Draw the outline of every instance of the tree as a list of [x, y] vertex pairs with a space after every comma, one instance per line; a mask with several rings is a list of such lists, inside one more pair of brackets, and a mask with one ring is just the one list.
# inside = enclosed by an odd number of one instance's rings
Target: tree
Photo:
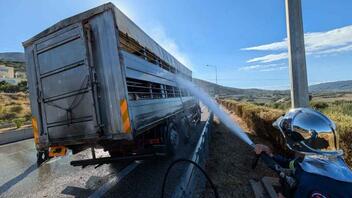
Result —
[[18, 83], [17, 88], [18, 86], [18, 91], [25, 92], [29, 91], [28, 90], [28, 88], [27, 81], [20, 81], [22, 82]]
[[17, 85], [13, 85], [5, 81], [1, 81], [0, 84], [0, 92], [13, 93], [20, 92], [24, 92], [28, 91], [27, 82], [28, 81], [23, 81], [21, 82]]

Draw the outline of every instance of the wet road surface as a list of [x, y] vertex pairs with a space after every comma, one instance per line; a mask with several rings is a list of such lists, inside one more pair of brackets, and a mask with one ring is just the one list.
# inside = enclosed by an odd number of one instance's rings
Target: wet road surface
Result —
[[[0, 146], [0, 197], [92, 197], [96, 196], [111, 197], [160, 197], [161, 187], [164, 174], [167, 168], [172, 161], [178, 158], [189, 158], [193, 151], [205, 122], [209, 115], [207, 111], [203, 108], [202, 121], [196, 128], [192, 130], [192, 136], [189, 144], [182, 145], [179, 154], [171, 158], [166, 158], [154, 160], [138, 162], [131, 162], [103, 165], [97, 168], [93, 166], [89, 166], [83, 169], [80, 167], [74, 167], [69, 164], [71, 160], [76, 160], [90, 157], [90, 151], [88, 150], [75, 155], [70, 154], [63, 157], [52, 159], [37, 169], [36, 162], [36, 151], [34, 146], [33, 139]], [[166, 191], [169, 196], [172, 193], [186, 167], [185, 165], [179, 165], [171, 172], [166, 185]], [[107, 155], [101, 151], [97, 151], [97, 157]]]

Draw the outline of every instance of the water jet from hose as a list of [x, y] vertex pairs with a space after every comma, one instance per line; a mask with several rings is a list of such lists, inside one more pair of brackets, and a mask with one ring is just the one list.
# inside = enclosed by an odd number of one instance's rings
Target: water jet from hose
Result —
[[239, 125], [232, 120], [229, 114], [223, 111], [219, 106], [211, 97], [198, 87], [191, 82], [183, 78], [176, 76], [175, 78], [178, 85], [183, 88], [186, 89], [191, 92], [191, 94], [198, 98], [201, 102], [211, 110], [228, 129], [235, 135], [250, 146], [254, 147], [254, 143], [252, 141]]

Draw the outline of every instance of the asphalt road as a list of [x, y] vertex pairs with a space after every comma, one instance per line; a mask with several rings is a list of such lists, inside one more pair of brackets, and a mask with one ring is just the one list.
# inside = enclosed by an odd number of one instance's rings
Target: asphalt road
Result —
[[[193, 131], [189, 144], [182, 145], [179, 154], [171, 158], [152, 160], [103, 165], [97, 168], [91, 166], [84, 168], [70, 166], [69, 162], [72, 160], [82, 159], [90, 157], [90, 151], [85, 151], [76, 155], [68, 155], [64, 157], [51, 159], [50, 161], [38, 168], [36, 165], [36, 151], [34, 146], [33, 139], [26, 140], [18, 142], [0, 146], [0, 197], [141, 197], [145, 198], [152, 197], [160, 197], [162, 181], [167, 168], [172, 161], [178, 158], [190, 158], [196, 144], [205, 122], [209, 115], [207, 111], [203, 108], [202, 121]], [[166, 197], [171, 194], [178, 183], [182, 174], [186, 169], [186, 165], [179, 165], [171, 172], [166, 185]], [[100, 156], [107, 155], [101, 151], [98, 151]]]

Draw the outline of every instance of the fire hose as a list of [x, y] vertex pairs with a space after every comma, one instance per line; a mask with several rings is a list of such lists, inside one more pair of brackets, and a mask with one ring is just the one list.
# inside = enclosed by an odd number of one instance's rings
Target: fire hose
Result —
[[275, 160], [266, 153], [264, 152], [260, 153], [262, 154], [257, 155], [252, 164], [252, 169], [255, 169], [258, 163], [259, 159], [261, 159], [267, 167], [274, 171], [279, 176], [280, 182], [282, 186], [284, 195], [286, 196], [290, 196], [293, 188], [294, 190], [295, 188], [297, 183], [295, 178], [293, 176], [292, 178], [293, 172], [293, 171], [289, 169], [282, 168]]
[[191, 160], [187, 159], [185, 159], [181, 158], [174, 161], [170, 164], [164, 176], [163, 183], [162, 182], [162, 187], [161, 198], [164, 198], [165, 190], [165, 186], [169, 173], [172, 168], [173, 167], [177, 164], [183, 162], [191, 163], [192, 164], [199, 169], [206, 178], [209, 183], [211, 187], [214, 192], [215, 197], [218, 198], [219, 198], [219, 195], [216, 187], [209, 176], [202, 167], [195, 162]]

